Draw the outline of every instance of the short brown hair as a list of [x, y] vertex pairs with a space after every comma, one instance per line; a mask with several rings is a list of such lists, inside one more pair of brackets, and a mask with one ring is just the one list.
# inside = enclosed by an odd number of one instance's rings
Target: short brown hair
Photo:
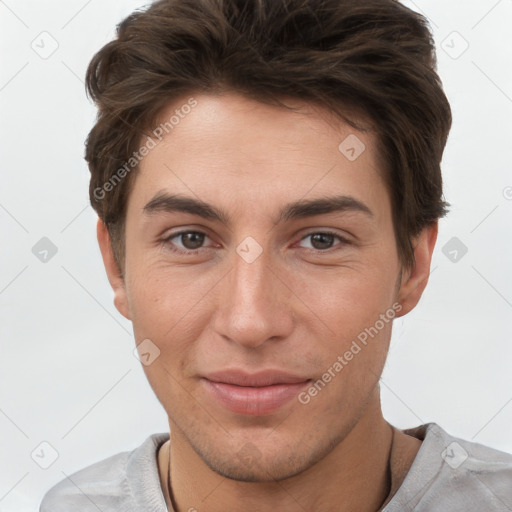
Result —
[[284, 106], [282, 99], [290, 98], [313, 102], [325, 107], [356, 129], [364, 130], [346, 112], [359, 112], [374, 124], [383, 174], [391, 196], [396, 243], [402, 264], [408, 269], [415, 262], [411, 241], [422, 229], [446, 214], [448, 205], [443, 199], [440, 163], [452, 121], [450, 107], [438, 76], [434, 42], [426, 18], [393, 0], [194, 0], [159, 0], [144, 10], [134, 12], [118, 25], [116, 39], [104, 46], [90, 61], [86, 77], [87, 93], [98, 105], [98, 118], [87, 139], [85, 156], [91, 172], [90, 191], [91, 204], [109, 230], [117, 263], [122, 271], [124, 260], [124, 227], [127, 199], [135, 172], [124, 172], [119, 182], [111, 182], [137, 149], [164, 107], [186, 93], [236, 91], [259, 101]]

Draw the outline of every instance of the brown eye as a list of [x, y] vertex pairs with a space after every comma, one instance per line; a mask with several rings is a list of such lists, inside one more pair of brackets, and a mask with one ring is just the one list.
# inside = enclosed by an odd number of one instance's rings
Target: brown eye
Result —
[[164, 240], [164, 242], [172, 251], [183, 253], [193, 252], [203, 248], [203, 245], [208, 236], [204, 233], [196, 231], [182, 231], [171, 235]]
[[[325, 251], [331, 249], [337, 245], [342, 246], [350, 243], [344, 238], [337, 234], [328, 232], [314, 232], [316, 233], [311, 233], [305, 236], [301, 241], [302, 242], [309, 239], [310, 241], [308, 246], [305, 247], [308, 249], [313, 249], [319, 251]], [[335, 243], [336, 238], [341, 243], [335, 244]]]
[[204, 241], [205, 237], [204, 233], [194, 232], [185, 232], [180, 235], [182, 244], [186, 249], [190, 249], [192, 250], [201, 247]]
[[317, 249], [327, 249], [331, 247], [334, 241], [334, 236], [329, 234], [323, 233], [320, 233], [311, 235], [311, 242], [313, 247]]

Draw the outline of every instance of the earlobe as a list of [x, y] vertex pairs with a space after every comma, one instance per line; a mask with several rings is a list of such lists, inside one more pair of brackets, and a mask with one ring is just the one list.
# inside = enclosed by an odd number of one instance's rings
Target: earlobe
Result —
[[415, 262], [413, 266], [405, 275], [397, 296], [397, 301], [402, 305], [402, 309], [397, 317], [403, 316], [412, 310], [417, 305], [428, 282], [430, 271], [431, 260], [437, 237], [438, 229], [438, 223], [436, 222], [426, 227], [425, 227], [415, 239], [413, 243]]
[[107, 228], [101, 219], [98, 219], [97, 226], [97, 238], [108, 279], [114, 292], [114, 304], [117, 310], [127, 319], [131, 320], [126, 291], [125, 282], [120, 270], [115, 259], [110, 236]]

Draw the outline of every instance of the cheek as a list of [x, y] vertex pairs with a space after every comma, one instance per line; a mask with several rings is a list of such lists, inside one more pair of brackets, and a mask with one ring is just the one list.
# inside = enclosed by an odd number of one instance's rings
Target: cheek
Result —
[[317, 366], [318, 372], [312, 385], [301, 398], [301, 403], [311, 403], [312, 407], [329, 415], [332, 420], [336, 422], [346, 415], [348, 411], [357, 411], [363, 406], [381, 375], [387, 356], [393, 319], [396, 313], [392, 307], [382, 307], [383, 301], [368, 298], [367, 302], [357, 301], [358, 297], [364, 300], [365, 296], [359, 296], [353, 301], [341, 299], [330, 310], [324, 309], [322, 320], [331, 327], [330, 338], [323, 338], [322, 342], [317, 343], [315, 352], [321, 353], [321, 367]]
[[167, 265], [157, 264], [140, 265], [137, 272], [133, 273], [127, 290], [131, 309], [133, 325], [137, 340], [149, 338], [163, 348], [171, 343], [174, 351], [179, 351], [198, 335], [208, 315], [207, 306], [210, 291], [218, 280], [217, 272], [200, 271], [185, 267], [179, 268], [171, 268]]
[[135, 338], [139, 344], [142, 340], [148, 339], [158, 347], [159, 355], [151, 364], [143, 367], [146, 377], [161, 403], [168, 407], [179, 409], [184, 404], [179, 397], [186, 401], [187, 397], [183, 392], [181, 380], [187, 373], [187, 369], [195, 367], [194, 341], [200, 336], [206, 317], [206, 305], [204, 287], [208, 289], [212, 286], [211, 279], [193, 279], [194, 285], [191, 285], [190, 273], [185, 269], [181, 272], [165, 270], [157, 265], [139, 272], [131, 281], [129, 290]]
[[297, 319], [298, 323], [307, 326], [309, 333], [307, 337], [316, 340], [315, 347], [307, 347], [307, 359], [311, 361], [319, 357], [321, 364], [315, 366], [320, 387], [328, 382], [329, 391], [323, 395], [328, 402], [344, 404], [336, 398], [346, 393], [355, 400], [357, 396], [366, 393], [382, 370], [389, 345], [392, 324], [397, 312], [392, 308], [395, 277], [392, 272], [385, 272], [385, 252], [379, 264], [378, 257], [372, 264], [354, 265], [349, 268], [337, 268], [330, 271], [305, 274], [293, 273], [294, 289], [300, 290], [300, 296], [305, 304], [297, 302], [296, 311], [301, 311], [302, 316]]
[[296, 273], [290, 277], [294, 280], [293, 288], [299, 291], [299, 297], [308, 308], [302, 308], [307, 315], [315, 316], [324, 323], [325, 334], [329, 333], [335, 338], [345, 338], [357, 335], [360, 330], [374, 324], [380, 315], [392, 306], [396, 277], [393, 272], [387, 271], [377, 263], [372, 264], [354, 265], [350, 267], [332, 269], [307, 273]]

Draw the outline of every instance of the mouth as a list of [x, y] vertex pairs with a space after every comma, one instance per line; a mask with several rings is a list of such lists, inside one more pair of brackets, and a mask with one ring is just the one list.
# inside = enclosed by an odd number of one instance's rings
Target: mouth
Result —
[[255, 374], [251, 374], [237, 370], [230, 370], [210, 374], [202, 378], [201, 381], [206, 392], [218, 404], [234, 413], [251, 416], [268, 415], [277, 411], [301, 392], [312, 381], [310, 379], [275, 370], [268, 370]]

